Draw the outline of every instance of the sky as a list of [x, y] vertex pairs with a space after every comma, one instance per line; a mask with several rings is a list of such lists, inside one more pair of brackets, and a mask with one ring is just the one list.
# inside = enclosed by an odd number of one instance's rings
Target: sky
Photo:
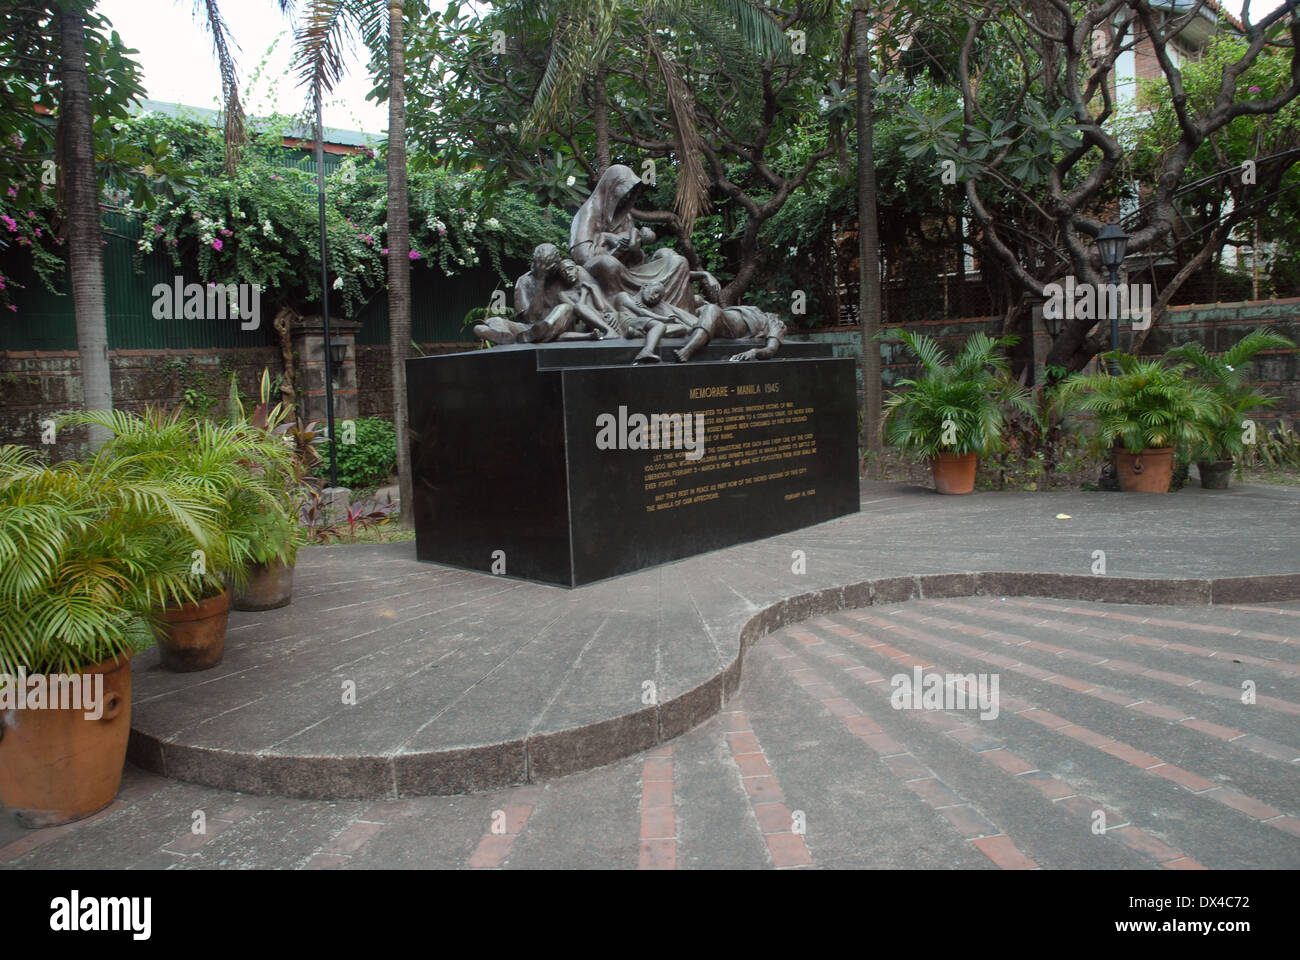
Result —
[[[108, 18], [127, 45], [140, 51], [135, 58], [143, 68], [145, 90], [150, 99], [198, 107], [221, 108], [221, 81], [216, 59], [205, 25], [193, 16], [194, 0], [98, 0], [97, 10]], [[220, 0], [220, 7], [239, 49], [234, 51], [239, 71], [241, 99], [247, 116], [260, 116], [275, 112], [298, 115], [308, 102], [308, 89], [299, 86], [290, 66], [292, 59], [292, 22], [280, 14], [276, 0]], [[364, 99], [371, 86], [365, 71], [365, 56], [359, 44], [348, 60], [348, 72], [322, 106], [323, 123], [328, 127], [358, 130], [380, 138], [387, 128], [387, 105]]]
[[[192, 106], [220, 108], [221, 84], [216, 61], [206, 29], [193, 15], [194, 0], [98, 0], [98, 10], [108, 17], [128, 45], [138, 49], [148, 98]], [[236, 54], [245, 113], [253, 117], [274, 112], [296, 114], [305, 106], [307, 94], [288, 69], [292, 58], [292, 24], [280, 14], [275, 0], [220, 0], [220, 6], [239, 49]], [[348, 73], [323, 106], [324, 125], [382, 136], [387, 127], [387, 107], [364, 98], [371, 86], [366, 76], [364, 56], [358, 49], [348, 59]], [[1274, 0], [1254, 0], [1252, 19], [1278, 5]], [[1239, 16], [1243, 0], [1222, 0], [1224, 7]], [[270, 49], [265, 67], [257, 70]]]

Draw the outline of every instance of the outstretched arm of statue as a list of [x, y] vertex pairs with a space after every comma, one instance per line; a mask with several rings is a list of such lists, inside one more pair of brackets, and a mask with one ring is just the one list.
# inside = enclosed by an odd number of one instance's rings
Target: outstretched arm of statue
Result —
[[730, 361], [740, 361], [763, 360], [772, 358], [778, 351], [782, 340], [777, 337], [769, 337], [764, 347], [760, 348], [754, 348], [732, 356]]
[[705, 298], [712, 303], [719, 304], [722, 293], [722, 287], [718, 280], [708, 271], [691, 271], [690, 276], [691, 281], [700, 281], [703, 289]]

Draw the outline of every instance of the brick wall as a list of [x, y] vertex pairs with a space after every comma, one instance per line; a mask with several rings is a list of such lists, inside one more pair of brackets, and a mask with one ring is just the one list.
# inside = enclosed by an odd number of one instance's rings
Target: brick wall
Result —
[[[210, 402], [217, 413], [224, 412], [231, 370], [237, 374], [243, 396], [255, 395], [263, 369], [269, 367], [273, 374], [283, 369], [278, 348], [271, 347], [180, 350], [112, 350], [110, 354], [114, 400], [118, 408], [138, 411], [147, 405], [174, 406], [184, 402], [188, 390], [192, 400], [201, 405]], [[79, 356], [75, 351], [0, 351], [0, 443], [21, 443], [41, 447], [42, 421], [82, 408]], [[85, 443], [84, 431], [70, 429], [58, 432], [53, 452], [55, 459], [78, 455]]]

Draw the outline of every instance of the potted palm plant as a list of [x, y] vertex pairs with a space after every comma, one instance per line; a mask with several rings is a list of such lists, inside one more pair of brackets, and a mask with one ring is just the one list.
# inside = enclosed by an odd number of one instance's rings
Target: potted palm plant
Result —
[[1234, 459], [1239, 461], [1244, 452], [1246, 431], [1245, 422], [1252, 412], [1274, 406], [1280, 398], [1264, 393], [1246, 379], [1245, 366], [1261, 351], [1273, 349], [1296, 349], [1296, 344], [1281, 334], [1257, 329], [1240, 340], [1230, 349], [1220, 354], [1210, 354], [1200, 343], [1186, 343], [1167, 352], [1166, 357], [1191, 364], [1201, 382], [1210, 389], [1219, 401], [1219, 411], [1206, 423], [1210, 438], [1192, 454], [1196, 457], [1202, 487], [1209, 489], [1227, 489]]
[[172, 482], [211, 503], [218, 512], [219, 536], [204, 545], [185, 541], [191, 556], [190, 572], [198, 586], [198, 597], [161, 608], [158, 638], [162, 666], [178, 672], [208, 669], [221, 661], [231, 596], [230, 586], [246, 586], [249, 566], [265, 554], [264, 538], [270, 529], [289, 529], [293, 525], [278, 489], [278, 475], [288, 470], [288, 453], [283, 443], [270, 435], [245, 432], [229, 425], [148, 408], [141, 416], [118, 411], [95, 411], [69, 416], [70, 421], [97, 423], [113, 434], [104, 449], [132, 464], [139, 479]]
[[[4, 446], [0, 448], [0, 704], [0, 802], [28, 827], [50, 826], [89, 816], [111, 802], [120, 784], [130, 728], [131, 700], [130, 657], [154, 643], [153, 612], [162, 603], [197, 599], [199, 586], [190, 575], [189, 544], [212, 548], [219, 537], [219, 511], [211, 499], [192, 488], [162, 479], [140, 479], [138, 466], [104, 449], [85, 463], [65, 462], [51, 468], [24, 447]], [[23, 692], [38, 689], [47, 693], [41, 709], [21, 709], [14, 705]], [[53, 699], [56, 687], [73, 695]]]
[[280, 509], [263, 513], [249, 512], [245, 520], [259, 531], [249, 542], [250, 561], [245, 568], [247, 582], [233, 587], [232, 605], [236, 610], [259, 611], [279, 608], [291, 602], [293, 577], [297, 550], [305, 540], [299, 518], [303, 505], [310, 497], [308, 474], [320, 458], [316, 448], [323, 436], [317, 424], [288, 419], [288, 409], [281, 403], [271, 404], [272, 383], [269, 371], [264, 369], [260, 383], [260, 395], [250, 414], [240, 398], [236, 377], [232, 374], [227, 420], [241, 435], [263, 441], [274, 439], [281, 445], [283, 455], [256, 464], [253, 469], [280, 497]]
[[1116, 360], [1120, 373], [1098, 372], [1090, 375], [1076, 374], [1063, 382], [1056, 400], [1061, 409], [1080, 409], [1094, 414], [1097, 428], [1092, 441], [1100, 450], [1114, 448], [1117, 474], [1121, 490], [1128, 492], [1169, 493], [1176, 449], [1196, 450], [1210, 440], [1206, 424], [1219, 415], [1220, 403], [1208, 388], [1185, 377], [1186, 364], [1170, 365], [1158, 359], [1144, 360], [1114, 351], [1101, 356], [1104, 361]]
[[930, 337], [896, 329], [883, 336], [900, 339], [919, 357], [925, 372], [919, 379], [898, 381], [907, 391], [894, 392], [885, 402], [884, 422], [890, 442], [929, 460], [938, 493], [963, 494], [973, 491], [978, 457], [992, 454], [1004, 448], [1004, 431], [1010, 409], [1018, 410], [1033, 418], [1037, 414], [1028, 390], [1010, 377], [1008, 360], [1002, 350], [1019, 341], [1014, 335], [995, 339], [981, 333], [970, 337], [955, 358], [950, 359], [940, 345]]

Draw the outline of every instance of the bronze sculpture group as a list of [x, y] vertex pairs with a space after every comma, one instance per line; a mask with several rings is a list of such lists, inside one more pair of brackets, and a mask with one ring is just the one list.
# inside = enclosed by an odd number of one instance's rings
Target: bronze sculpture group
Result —
[[[553, 244], [541, 244], [534, 250], [532, 267], [514, 286], [514, 317], [491, 316], [473, 329], [479, 339], [495, 343], [544, 343], [560, 340], [645, 339], [634, 363], [659, 363], [658, 344], [666, 337], [686, 338], [684, 345], [670, 352], [678, 361], [687, 361], [713, 339], [758, 339], [764, 345], [735, 354], [730, 360], [768, 359], [777, 353], [787, 328], [778, 317], [753, 306], [720, 306], [721, 286], [708, 271], [693, 271], [685, 257], [668, 248], [660, 248], [647, 258], [643, 248], [656, 239], [653, 231], [634, 222], [630, 208], [642, 182], [627, 165], [609, 166], [572, 221], [568, 258]], [[694, 283], [700, 282], [704, 296], [695, 294]]]

